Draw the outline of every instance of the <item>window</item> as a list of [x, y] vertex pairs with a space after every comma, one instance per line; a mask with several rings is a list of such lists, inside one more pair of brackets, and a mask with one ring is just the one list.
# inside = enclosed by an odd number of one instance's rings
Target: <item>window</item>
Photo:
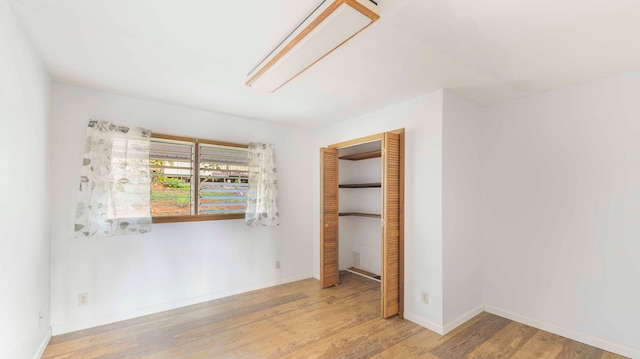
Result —
[[154, 223], [244, 218], [246, 208], [248, 183], [248, 151], [246, 145], [227, 143], [191, 138], [153, 134], [150, 147], [151, 199], [151, 211]]

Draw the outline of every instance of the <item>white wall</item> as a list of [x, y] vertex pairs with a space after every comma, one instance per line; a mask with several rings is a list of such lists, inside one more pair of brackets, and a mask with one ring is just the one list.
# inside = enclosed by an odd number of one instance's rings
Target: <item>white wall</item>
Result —
[[484, 300], [488, 310], [591, 344], [640, 358], [640, 186], [640, 73], [633, 73], [526, 98], [488, 109], [483, 130], [477, 133], [482, 143], [482, 178], [484, 237]]
[[[0, 119], [2, 126], [0, 133], [0, 165], [3, 170], [0, 179], [0, 358], [33, 358], [43, 349], [49, 339], [49, 305], [50, 279], [49, 274], [50, 252], [49, 229], [49, 149], [49, 112], [51, 100], [51, 81], [38, 56], [31, 47], [30, 42], [20, 27], [9, 4], [4, 0], [0, 0]], [[39, 319], [39, 312], [43, 313], [43, 318]]]
[[483, 308], [482, 267], [483, 263], [482, 248], [482, 233], [479, 206], [480, 195], [478, 150], [475, 137], [482, 124], [482, 108], [450, 92], [445, 91], [443, 106], [443, 226], [443, 268], [444, 318], [445, 332], [449, 331], [481, 312]]
[[[55, 190], [52, 197], [52, 323], [54, 334], [80, 329], [190, 304], [279, 283], [310, 277], [312, 273], [311, 242], [313, 225], [311, 219], [312, 205], [311, 156], [315, 157], [308, 131], [115, 95], [65, 85], [55, 84], [52, 113], [53, 127], [53, 153], [51, 181]], [[154, 225], [151, 234], [95, 240], [72, 240], [73, 219], [86, 126], [89, 119], [108, 120], [119, 124], [146, 127], [155, 132], [242, 143], [253, 141], [271, 142], [276, 145], [279, 182], [281, 225], [276, 228], [249, 228], [240, 220], [214, 221]], [[77, 295], [83, 292], [89, 292], [89, 305], [78, 306]], [[281, 260], [281, 269], [275, 269], [275, 260]]]
[[[313, 258], [314, 277], [319, 277], [319, 185], [319, 148], [340, 142], [405, 127], [405, 170], [405, 318], [439, 332], [443, 331], [442, 294], [442, 112], [443, 92], [439, 91], [318, 130], [316, 134], [316, 145], [313, 164]], [[429, 305], [420, 303], [422, 290], [430, 294], [430, 301]]]

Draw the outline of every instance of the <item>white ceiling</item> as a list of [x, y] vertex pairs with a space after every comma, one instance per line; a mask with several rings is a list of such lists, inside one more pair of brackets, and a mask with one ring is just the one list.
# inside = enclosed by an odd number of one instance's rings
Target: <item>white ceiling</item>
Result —
[[56, 81], [127, 95], [218, 112], [312, 128], [338, 121], [423, 93], [442, 88], [450, 89], [482, 105], [488, 105], [534, 93], [619, 73], [640, 69], [640, 0], [379, 0], [381, 19], [276, 93], [264, 93], [244, 85], [248, 72], [286, 36], [321, 0], [10, 0]]

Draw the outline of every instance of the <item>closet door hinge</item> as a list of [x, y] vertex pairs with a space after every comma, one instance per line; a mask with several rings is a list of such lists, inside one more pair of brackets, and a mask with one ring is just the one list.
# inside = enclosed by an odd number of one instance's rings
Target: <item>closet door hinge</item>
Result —
[[384, 219], [381, 219], [381, 227], [384, 227], [385, 225], [386, 224]]

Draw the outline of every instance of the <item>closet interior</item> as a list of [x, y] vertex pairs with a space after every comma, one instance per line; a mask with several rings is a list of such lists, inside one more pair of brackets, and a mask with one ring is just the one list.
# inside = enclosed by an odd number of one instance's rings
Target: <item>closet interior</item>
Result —
[[403, 180], [404, 172], [403, 143], [404, 131], [402, 129], [335, 144], [321, 150], [321, 286], [327, 287], [339, 284], [339, 271], [348, 271], [381, 283], [381, 311], [383, 317], [389, 317], [402, 312], [403, 269]]
[[339, 247], [339, 269], [348, 271], [371, 279], [380, 282], [381, 274], [382, 229], [381, 222], [382, 187], [381, 140], [375, 141], [338, 149], [339, 166], [338, 171], [339, 193], [339, 223], [338, 227]]

